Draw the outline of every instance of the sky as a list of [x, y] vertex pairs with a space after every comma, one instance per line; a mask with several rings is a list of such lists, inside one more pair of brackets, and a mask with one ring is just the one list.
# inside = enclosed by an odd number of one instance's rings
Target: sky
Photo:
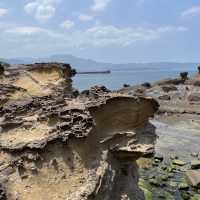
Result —
[[162, 61], [185, 62], [200, 62], [200, 0], [0, 0], [0, 57], [5, 58], [28, 57], [45, 57], [56, 54], [71, 54], [78, 57], [87, 58], [99, 61], [118, 63], [141, 62], [158, 62]]

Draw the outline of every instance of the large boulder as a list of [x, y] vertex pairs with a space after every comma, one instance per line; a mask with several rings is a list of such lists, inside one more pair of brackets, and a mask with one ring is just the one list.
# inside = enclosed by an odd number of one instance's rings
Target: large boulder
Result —
[[63, 89], [67, 94], [71, 94], [73, 93], [72, 84], [72, 76], [76, 75], [74, 70], [73, 70], [69, 64], [57, 63], [34, 63], [36, 64], [25, 65], [21, 65], [11, 66], [9, 70], [8, 69], [10, 76], [9, 74], [8, 81], [6, 82], [11, 82], [13, 86], [20, 88], [27, 92], [25, 92], [22, 94], [17, 93], [19, 97], [28, 96], [35, 97], [40, 96], [38, 97], [47, 96], [53, 94], [62, 93]]
[[[157, 109], [157, 104], [153, 99], [139, 98], [116, 95], [105, 98], [101, 97], [96, 101], [85, 102], [85, 106], [77, 100], [73, 103], [69, 102], [57, 104], [53, 101], [48, 106], [47, 102], [42, 108], [42, 112], [36, 109], [33, 113], [30, 112], [32, 108], [23, 111], [23, 117], [17, 114], [10, 113], [10, 120], [4, 119], [0, 124], [3, 128], [0, 138], [0, 142], [1, 152], [7, 153], [3, 159], [4, 165], [13, 169], [12, 172], [2, 171], [1, 174], [7, 181], [3, 184], [9, 197], [21, 199], [56, 199], [54, 197], [59, 195], [60, 199], [79, 200], [89, 200], [92, 195], [96, 199], [115, 199], [119, 200], [126, 199], [143, 199], [143, 194], [138, 187], [138, 175], [136, 161], [139, 157], [149, 155], [154, 153], [154, 145], [156, 137], [155, 132], [155, 127], [147, 120], [152, 117]], [[11, 116], [16, 116], [13, 120]]]

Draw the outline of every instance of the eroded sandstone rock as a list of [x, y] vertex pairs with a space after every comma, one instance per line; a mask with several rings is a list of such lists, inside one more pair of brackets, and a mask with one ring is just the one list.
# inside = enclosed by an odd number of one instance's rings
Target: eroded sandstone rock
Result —
[[[14, 99], [14, 100], [26, 97], [38, 97], [47, 96], [53, 93], [59, 92], [61, 89], [62, 94], [63, 90], [67, 92], [72, 90], [71, 78], [74, 74], [74, 72], [69, 65], [58, 63], [50, 63], [52, 64], [44, 63], [35, 63], [37, 64], [29, 65], [18, 65], [14, 67], [13, 67], [8, 68], [9, 74], [6, 78], [2, 78], [3, 85], [4, 84], [9, 84], [13, 87], [15, 87], [19, 89], [10, 93], [10, 98]], [[22, 89], [24, 90], [20, 90], [20, 88]]]
[[[144, 199], [143, 194], [138, 187], [138, 177], [136, 161], [140, 156], [152, 154], [154, 151], [154, 145], [156, 137], [155, 132], [155, 127], [149, 122], [149, 118], [153, 117], [158, 108], [157, 102], [151, 98], [129, 96], [111, 92], [103, 87], [99, 88], [97, 87], [93, 88], [89, 91], [89, 95], [81, 95], [75, 98], [69, 97], [70, 92], [72, 95], [71, 78], [73, 74], [70, 67], [65, 65], [56, 63], [57, 64], [39, 64], [27, 66], [21, 66], [19, 70], [15, 70], [16, 77], [10, 76], [3, 80], [13, 89], [7, 91], [5, 83], [2, 85], [3, 91], [8, 100], [0, 104], [0, 125], [1, 129], [0, 138], [0, 182], [2, 186], [3, 192], [9, 200], [34, 200], [32, 199], [44, 200], [48, 199], [55, 200], [97, 200], [101, 199], [108, 200], [127, 200]], [[25, 94], [13, 97], [13, 95], [18, 89]], [[48, 92], [43, 92], [43, 89], [48, 90]], [[35, 87], [33, 92], [32, 86]]]

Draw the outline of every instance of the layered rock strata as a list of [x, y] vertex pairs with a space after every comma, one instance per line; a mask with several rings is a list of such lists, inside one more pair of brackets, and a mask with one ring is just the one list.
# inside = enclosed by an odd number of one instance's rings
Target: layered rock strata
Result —
[[137, 97], [110, 92], [104, 88], [95, 88], [74, 98], [71, 83], [71, 78], [74, 72], [69, 65], [55, 63], [50, 64], [37, 64], [33, 65], [12, 67], [1, 77], [0, 99], [0, 191], [1, 199], [16, 200], [44, 200], [48, 199], [55, 200], [127, 200], [144, 199], [143, 194], [138, 187], [138, 175], [136, 161], [141, 156], [152, 154], [154, 151], [154, 145], [156, 137], [155, 132], [155, 127], [149, 122], [149, 118], [153, 117], [158, 108], [157, 102], [151, 98]]

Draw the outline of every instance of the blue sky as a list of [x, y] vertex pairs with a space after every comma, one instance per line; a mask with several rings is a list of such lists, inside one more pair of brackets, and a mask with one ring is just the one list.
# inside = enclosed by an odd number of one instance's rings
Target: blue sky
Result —
[[41, 57], [56, 54], [71, 54], [77, 56], [96, 60], [116, 63], [133, 62], [146, 62], [159, 61], [200, 62], [200, 0], [0, 0], [0, 57]]

